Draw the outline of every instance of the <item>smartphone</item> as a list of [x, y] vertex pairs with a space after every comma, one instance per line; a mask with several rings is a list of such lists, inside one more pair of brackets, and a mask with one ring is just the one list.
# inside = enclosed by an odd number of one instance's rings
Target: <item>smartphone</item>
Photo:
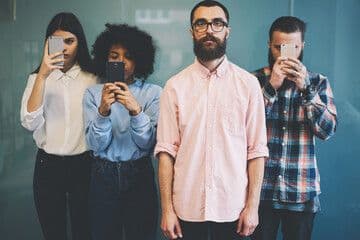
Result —
[[112, 83], [117, 81], [122, 82], [124, 82], [124, 62], [117, 61], [115, 62], [107, 62], [106, 65], [106, 78], [107, 82], [112, 82]]
[[297, 58], [296, 53], [296, 45], [293, 43], [290, 43], [286, 44], [281, 44], [281, 55], [282, 57]]
[[[58, 52], [62, 52], [64, 49], [64, 41], [62, 37], [54, 36], [50, 36], [48, 40], [48, 53], [51, 54]], [[64, 62], [59, 62], [54, 65], [63, 66], [64, 64]], [[62, 55], [57, 56], [55, 59], [60, 59], [64, 57], [63, 53]]]

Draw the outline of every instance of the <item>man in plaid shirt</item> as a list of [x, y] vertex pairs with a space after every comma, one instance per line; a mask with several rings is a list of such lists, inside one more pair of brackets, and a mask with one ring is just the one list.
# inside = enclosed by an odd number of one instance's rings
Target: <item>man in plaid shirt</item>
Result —
[[[255, 73], [262, 87], [265, 104], [268, 144], [270, 155], [265, 164], [265, 170], [259, 210], [259, 224], [251, 239], [258, 240], [275, 240], [280, 222], [282, 227], [281, 229], [284, 239], [295, 240], [311, 239], [311, 235], [315, 213], [320, 210], [319, 196], [320, 192], [320, 178], [315, 153], [315, 137], [325, 140], [331, 137], [336, 129], [336, 110], [333, 100], [333, 96], [328, 79], [322, 75], [308, 71], [302, 62], [304, 44], [305, 22], [295, 17], [280, 17], [273, 22], [269, 32], [269, 51], [268, 56], [269, 66], [258, 70]], [[284, 44], [293, 47], [292, 51], [282, 49]]]

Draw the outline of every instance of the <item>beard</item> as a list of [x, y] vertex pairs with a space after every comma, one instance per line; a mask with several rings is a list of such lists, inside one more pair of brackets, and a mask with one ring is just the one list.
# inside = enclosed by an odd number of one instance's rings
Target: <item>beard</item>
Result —
[[[208, 34], [206, 36], [198, 40], [193, 39], [193, 48], [194, 52], [198, 59], [204, 62], [205, 62], [220, 58], [225, 55], [226, 51], [227, 40], [225, 37], [223, 41], [220, 40], [220, 39]], [[207, 41], [212, 41], [216, 44], [214, 48], [210, 48], [206, 47], [204, 43]]]
[[[272, 70], [276, 60], [273, 56], [271, 52], [271, 50], [269, 47], [268, 52], [268, 63], [271, 70]], [[298, 56], [298, 60], [302, 62], [303, 60], [303, 51], [304, 51], [302, 48], [299, 58]]]

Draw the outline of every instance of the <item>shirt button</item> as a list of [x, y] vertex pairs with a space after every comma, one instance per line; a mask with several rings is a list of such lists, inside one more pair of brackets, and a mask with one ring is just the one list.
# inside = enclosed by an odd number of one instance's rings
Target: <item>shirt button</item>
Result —
[[286, 130], [286, 127], [282, 127], [282, 130]]
[[281, 145], [284, 146], [285, 146], [285, 142], [282, 142]]
[[285, 114], [287, 114], [287, 111], [285, 110], [282, 112]]
[[280, 179], [282, 179], [282, 176], [280, 175], [277, 177]]

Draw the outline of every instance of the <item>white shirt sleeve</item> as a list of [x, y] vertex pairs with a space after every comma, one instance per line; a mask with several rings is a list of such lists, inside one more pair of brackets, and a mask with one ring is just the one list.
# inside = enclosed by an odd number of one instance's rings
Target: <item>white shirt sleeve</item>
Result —
[[36, 76], [36, 74], [31, 74], [28, 79], [27, 84], [27, 85], [23, 94], [21, 105], [20, 117], [22, 126], [27, 129], [31, 131], [37, 130], [38, 129], [42, 127], [45, 121], [44, 117], [43, 116], [43, 103], [36, 111], [32, 112], [28, 112], [27, 110], [27, 106], [28, 100], [30, 96], [35, 82]]

